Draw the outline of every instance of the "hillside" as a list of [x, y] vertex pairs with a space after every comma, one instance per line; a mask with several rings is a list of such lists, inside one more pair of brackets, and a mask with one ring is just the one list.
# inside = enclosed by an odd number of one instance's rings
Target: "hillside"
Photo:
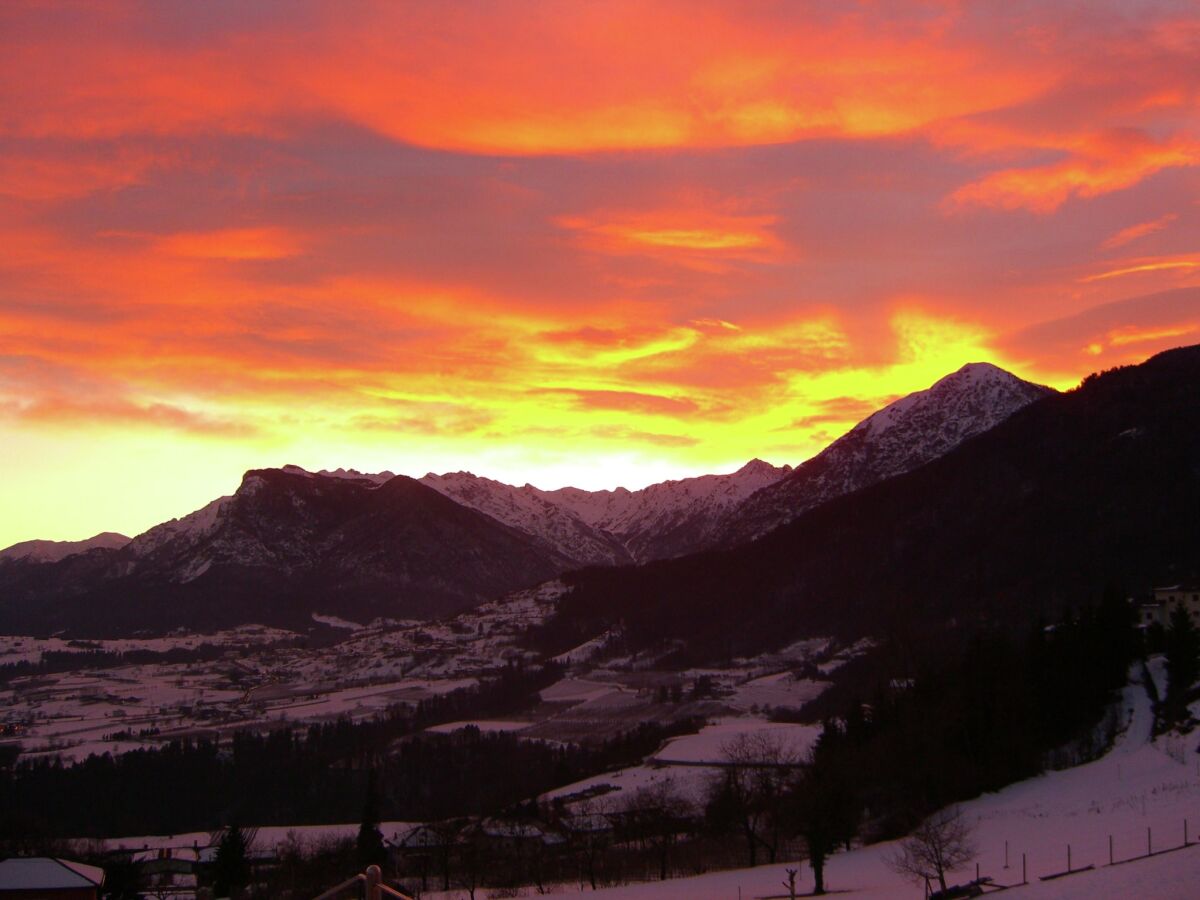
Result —
[[[1090, 900], [1094, 898], [1151, 898], [1155, 900], [1185, 900], [1194, 896], [1200, 873], [1200, 855], [1193, 818], [1200, 780], [1193, 762], [1196, 736], [1151, 738], [1152, 711], [1141, 683], [1126, 687], [1121, 708], [1129, 711], [1125, 731], [1106, 755], [1088, 764], [1035, 777], [964, 803], [960, 809], [975, 834], [981, 876], [990, 876], [998, 886], [1020, 884], [1023, 856], [1029, 883], [1011, 896], [1036, 900]], [[785, 868], [799, 868], [798, 891], [812, 890], [811, 867], [785, 859], [774, 865], [711, 873], [692, 878], [611, 887], [595, 893], [606, 900], [665, 900], [676, 897], [713, 898], [786, 896], [779, 887]], [[826, 879], [830, 891], [845, 891], [870, 900], [921, 896], [921, 889], [892, 872], [884, 860], [897, 849], [894, 841], [837, 853], [827, 862]], [[1066, 871], [1068, 843], [1072, 849], [1072, 869], [1087, 871], [1043, 882], [1040, 877]], [[964, 883], [976, 877], [973, 863], [955, 873], [950, 883]], [[1167, 853], [1182, 845], [1184, 818], [1192, 824], [1187, 848]], [[1148, 828], [1156, 856], [1137, 859], [1145, 853]], [[1109, 866], [1109, 835], [1117, 865]], [[576, 893], [563, 886], [550, 895]], [[445, 900], [467, 896], [450, 891]]]
[[682, 639], [699, 659], [753, 653], [800, 636], [832, 633], [853, 637], [950, 620], [996, 622], [1022, 628], [1035, 615], [1053, 615], [1072, 604], [1096, 598], [1109, 583], [1130, 589], [1197, 569], [1200, 555], [1200, 347], [1165, 352], [1141, 365], [1094, 376], [1073, 392], [1045, 397], [925, 467], [828, 503], [749, 545], [631, 569], [587, 570], [568, 577], [573, 589], [542, 637], [546, 648], [570, 647], [620, 621], [635, 644]]

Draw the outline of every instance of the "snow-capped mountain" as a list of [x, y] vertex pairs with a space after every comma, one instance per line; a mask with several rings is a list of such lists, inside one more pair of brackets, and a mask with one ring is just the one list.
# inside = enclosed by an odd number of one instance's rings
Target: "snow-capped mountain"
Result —
[[790, 466], [778, 467], [755, 458], [733, 473], [701, 476], [658, 483], [637, 491], [621, 489], [591, 492], [568, 488], [547, 492], [546, 496], [570, 510], [584, 521], [616, 537], [637, 562], [679, 556], [712, 546], [718, 522], [757, 491], [777, 482], [792, 471]]
[[418, 480], [459, 503], [483, 513], [537, 538], [579, 565], [610, 565], [627, 564], [635, 560], [619, 539], [594, 523], [588, 521], [564, 503], [556, 502], [553, 495], [527, 484], [520, 488], [465, 472], [438, 474], [430, 473]]
[[534, 536], [580, 564], [621, 564], [677, 556], [708, 547], [713, 536], [713, 528], [723, 515], [759, 489], [779, 480], [792, 470], [790, 466], [777, 467], [756, 459], [732, 473], [666, 481], [635, 491], [624, 489], [589, 491], [571, 487], [548, 491], [528, 485], [519, 488], [463, 472], [442, 475], [428, 474], [421, 481], [453, 499]]
[[737, 544], [760, 536], [823, 503], [916, 468], [946, 454], [966, 440], [989, 430], [1035, 400], [1054, 393], [1053, 389], [1024, 381], [990, 363], [972, 363], [945, 377], [926, 390], [907, 395], [868, 417], [816, 456], [797, 467], [790, 475], [756, 492], [730, 512], [714, 533], [721, 544]]
[[0, 560], [22, 560], [41, 563], [58, 561], [72, 555], [98, 548], [107, 549], [115, 549], [124, 546], [130, 542], [130, 537], [114, 532], [104, 532], [87, 539], [76, 541], [31, 540], [18, 543], [0, 551]]
[[974, 435], [987, 431], [1025, 405], [1053, 391], [1024, 381], [992, 364], [974, 363], [963, 367], [926, 390], [903, 397], [869, 417], [820, 454], [794, 470], [755, 459], [733, 473], [666, 481], [634, 492], [626, 489], [591, 491], [570, 487], [547, 491], [529, 485], [519, 488], [467, 473], [424, 476], [422, 482], [456, 500], [538, 538], [580, 564], [609, 564], [671, 558], [715, 547], [730, 546], [760, 536], [814, 506], [914, 468], [939, 457]]
[[399, 475], [378, 483], [370, 479], [311, 473], [291, 468], [248, 471], [237, 491], [190, 515], [153, 528], [120, 549], [102, 550], [49, 564], [15, 562], [0, 568], [0, 632], [69, 630], [81, 634], [166, 630], [178, 627], [208, 629], [252, 622], [307, 627], [314, 611], [365, 621], [378, 617], [406, 618], [445, 615], [551, 578], [574, 564], [528, 535], [452, 500], [412, 479]]
[[68, 545], [29, 541], [0, 553], [0, 627], [60, 628], [106, 624], [118, 629], [308, 622], [312, 611], [352, 618], [440, 615], [581, 567], [641, 563], [745, 543], [825, 502], [924, 465], [1009, 417], [1013, 412], [1052, 392], [987, 364], [973, 364], [873, 414], [817, 456], [793, 470], [755, 459], [731, 473], [667, 481], [638, 490], [516, 487], [463, 472], [413, 479], [388, 472], [371, 474], [348, 470], [310, 472], [295, 466], [247, 471], [238, 490], [184, 517], [160, 524], [131, 540], [110, 535]]

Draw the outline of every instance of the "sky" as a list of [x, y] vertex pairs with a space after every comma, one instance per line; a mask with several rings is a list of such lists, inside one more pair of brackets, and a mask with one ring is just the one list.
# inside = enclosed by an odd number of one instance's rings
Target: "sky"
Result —
[[106, 529], [132, 534], [234, 491], [246, 469], [287, 464], [414, 474], [466, 469], [513, 483], [604, 488], [733, 469], [753, 457], [798, 464], [878, 407], [981, 359], [1065, 390], [1087, 374], [1200, 340], [1200, 9], [1192, 2], [611, 2], [31, 2], [8, 0], [0, 18], [0, 546], [28, 538], [79, 539]]

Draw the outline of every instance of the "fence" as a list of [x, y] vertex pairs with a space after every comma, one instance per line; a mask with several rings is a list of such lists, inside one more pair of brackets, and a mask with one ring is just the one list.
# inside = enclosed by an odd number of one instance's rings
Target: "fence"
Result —
[[[1138, 832], [1137, 851], [1130, 855], [1118, 854], [1113, 834], [1107, 834], [1107, 862], [1091, 862], [1081, 865], [1076, 864], [1072, 842], [1063, 845], [1066, 868], [1035, 877], [1039, 881], [1051, 881], [1100, 868], [1125, 864], [1200, 845], [1200, 841], [1190, 838], [1188, 819], [1183, 819], [1177, 835], [1181, 835], [1183, 842], [1176, 844], [1177, 836], [1163, 839], [1161, 828], [1159, 832], [1159, 842], [1156, 846], [1153, 827], [1145, 827], [1144, 844], [1139, 840], [1142, 832]], [[981, 877], [977, 863], [975, 880], [959, 888], [977, 888], [977, 894], [961, 894], [951, 892], [942, 895], [932, 890], [927, 881], [925, 888], [926, 897], [974, 896], [980, 893], [991, 893], [1029, 885], [1029, 864], [1026, 852], [1021, 852], [1020, 857], [1021, 878], [1007, 885], [989, 877]], [[1127, 852], [1134, 839], [1131, 833], [1121, 835], [1123, 848]], [[1008, 870], [1010, 866], [1008, 841], [1005, 841], [1003, 869]]]

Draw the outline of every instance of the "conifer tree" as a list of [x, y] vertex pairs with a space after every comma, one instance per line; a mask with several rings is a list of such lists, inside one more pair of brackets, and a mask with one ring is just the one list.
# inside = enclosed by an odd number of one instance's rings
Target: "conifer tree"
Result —
[[365, 867], [373, 864], [382, 866], [386, 860], [386, 852], [384, 847], [382, 834], [379, 827], [380, 808], [376, 770], [371, 769], [368, 776], [367, 788], [361, 825], [356, 839], [356, 849], [360, 864]]
[[1187, 710], [1187, 697], [1192, 686], [1200, 676], [1200, 634], [1184, 605], [1177, 605], [1172, 612], [1166, 638], [1166, 662], [1168, 681], [1166, 704], [1169, 717], [1175, 720], [1185, 718]]
[[213, 868], [214, 882], [214, 892], [217, 897], [233, 897], [249, 883], [250, 874], [247, 842], [242, 830], [235, 825], [230, 825], [223, 833], [219, 842]]

